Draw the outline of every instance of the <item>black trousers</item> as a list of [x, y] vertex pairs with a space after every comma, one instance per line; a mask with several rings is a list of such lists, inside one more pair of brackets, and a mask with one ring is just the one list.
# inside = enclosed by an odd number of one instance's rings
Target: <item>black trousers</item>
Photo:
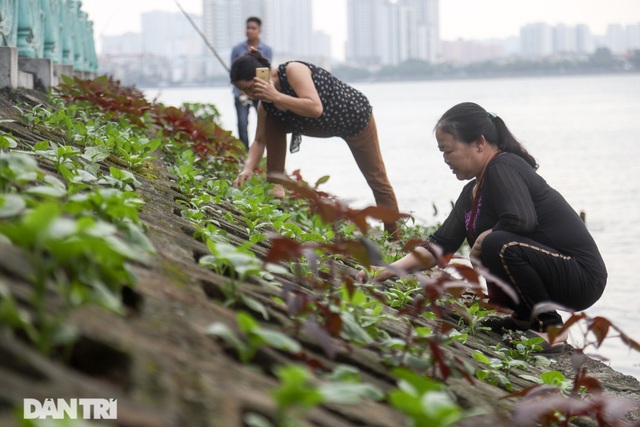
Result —
[[538, 314], [537, 319], [531, 319], [533, 309], [536, 304], [544, 302], [554, 302], [576, 311], [584, 310], [594, 304], [600, 297], [604, 290], [606, 278], [596, 276], [585, 269], [575, 258], [564, 255], [554, 249], [522, 236], [504, 231], [495, 231], [488, 234], [482, 242], [482, 262], [492, 273], [515, 290], [520, 299], [517, 304], [493, 283], [488, 283], [490, 302], [514, 310], [517, 317], [523, 320], [532, 320], [532, 329], [544, 332], [548, 326], [564, 324], [561, 317], [555, 310]]

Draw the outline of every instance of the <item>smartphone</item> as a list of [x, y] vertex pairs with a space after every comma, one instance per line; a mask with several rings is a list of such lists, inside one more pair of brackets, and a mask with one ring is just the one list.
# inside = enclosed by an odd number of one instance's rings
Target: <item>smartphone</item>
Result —
[[271, 81], [270, 80], [269, 75], [269, 68], [265, 67], [259, 67], [261, 68], [256, 68], [256, 77], [257, 77], [267, 82]]

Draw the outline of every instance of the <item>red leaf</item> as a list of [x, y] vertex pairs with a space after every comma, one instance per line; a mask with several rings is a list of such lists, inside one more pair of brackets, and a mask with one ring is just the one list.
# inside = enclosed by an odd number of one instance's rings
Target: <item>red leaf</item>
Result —
[[303, 248], [301, 244], [289, 238], [280, 236], [271, 238], [272, 245], [268, 253], [264, 259], [264, 263], [278, 263], [284, 261], [296, 260], [300, 258]]
[[402, 248], [402, 252], [407, 252], [411, 251], [423, 243], [427, 241], [424, 239], [412, 238], [405, 242], [405, 243]]
[[342, 330], [342, 321], [341, 317], [339, 313], [330, 312], [327, 317], [324, 327], [331, 335], [335, 337], [339, 336]]
[[398, 221], [399, 219], [406, 218], [410, 217], [410, 215], [401, 213], [393, 209], [382, 206], [369, 206], [359, 211], [362, 215], [380, 220], [386, 223], [392, 223]]
[[597, 341], [597, 347], [600, 347], [607, 335], [611, 324], [609, 320], [598, 316], [593, 319], [588, 328], [596, 337]]
[[479, 276], [478, 272], [474, 269], [466, 265], [456, 263], [450, 265], [466, 280], [474, 284], [479, 284]]
[[337, 353], [337, 349], [333, 343], [331, 337], [326, 330], [322, 329], [315, 321], [311, 320], [307, 320], [304, 325], [306, 331], [311, 338], [315, 340], [318, 345], [323, 349], [325, 353], [330, 359], [334, 359]]

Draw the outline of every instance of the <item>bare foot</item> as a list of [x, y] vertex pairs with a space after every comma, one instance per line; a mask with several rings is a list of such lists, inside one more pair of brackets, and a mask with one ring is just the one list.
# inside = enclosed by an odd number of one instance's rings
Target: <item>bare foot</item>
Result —
[[269, 192], [268, 193], [275, 197], [279, 199], [283, 199], [285, 196], [285, 191], [282, 185], [278, 184], [276, 184], [273, 189], [269, 190]]

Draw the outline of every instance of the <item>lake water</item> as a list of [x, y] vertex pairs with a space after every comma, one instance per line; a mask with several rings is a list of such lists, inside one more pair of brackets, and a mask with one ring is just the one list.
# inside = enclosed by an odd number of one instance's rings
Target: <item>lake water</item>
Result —
[[[417, 220], [432, 225], [446, 216], [464, 183], [456, 180], [442, 160], [433, 132], [434, 123], [450, 107], [460, 102], [472, 101], [499, 115], [540, 164], [539, 173], [570, 202], [576, 211], [585, 211], [588, 227], [599, 246], [608, 268], [609, 276], [607, 288], [602, 298], [585, 313], [591, 316], [604, 316], [636, 340], [640, 342], [640, 282], [636, 268], [640, 258], [640, 180], [636, 177], [640, 158], [640, 74], [625, 75], [584, 76], [355, 84], [369, 99], [373, 107], [388, 175], [397, 195], [402, 212], [411, 212]], [[326, 174], [332, 177], [322, 188], [346, 200], [355, 208], [374, 204], [374, 200], [345, 143], [339, 138], [319, 139], [303, 137], [301, 151], [287, 158], [287, 173], [299, 168], [306, 181], [313, 182]], [[183, 102], [204, 102], [216, 104], [221, 114], [224, 127], [237, 134], [235, 112], [230, 86], [207, 88], [180, 88], [144, 89], [148, 99], [156, 98], [167, 105], [179, 105]], [[640, 379], [640, 353], [629, 351], [617, 338], [607, 340], [597, 354], [607, 357], [615, 369]], [[250, 118], [250, 138], [254, 132], [256, 119], [253, 109]], [[572, 339], [578, 339], [582, 334], [572, 333]]]

